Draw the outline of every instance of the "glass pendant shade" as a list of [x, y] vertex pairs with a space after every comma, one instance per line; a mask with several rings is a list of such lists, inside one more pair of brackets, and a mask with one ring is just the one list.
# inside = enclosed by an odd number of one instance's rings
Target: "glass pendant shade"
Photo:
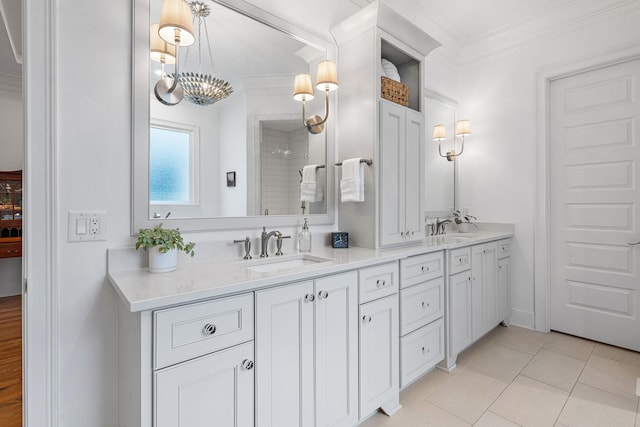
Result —
[[151, 60], [168, 64], [175, 64], [176, 49], [175, 45], [168, 43], [160, 38], [158, 31], [159, 31], [159, 24], [151, 24], [150, 37], [150, 52]]
[[295, 76], [294, 89], [294, 99], [298, 101], [308, 101], [314, 99], [313, 90], [311, 76], [308, 74], [299, 74]]
[[176, 44], [180, 46], [190, 46], [195, 42], [195, 38], [193, 28], [192, 14], [190, 5], [183, 0], [163, 0], [161, 11], [159, 29], [159, 36], [164, 40], [172, 44]]
[[326, 60], [319, 63], [317, 71], [316, 88], [320, 90], [331, 91], [338, 89], [338, 81], [337, 70], [335, 62], [328, 60]]
[[456, 123], [455, 131], [455, 135], [458, 136], [467, 136], [471, 134], [470, 129], [470, 124], [469, 120], [461, 120]]
[[434, 141], [441, 141], [446, 139], [446, 129], [444, 125], [437, 125], [433, 127], [433, 135], [432, 137]]

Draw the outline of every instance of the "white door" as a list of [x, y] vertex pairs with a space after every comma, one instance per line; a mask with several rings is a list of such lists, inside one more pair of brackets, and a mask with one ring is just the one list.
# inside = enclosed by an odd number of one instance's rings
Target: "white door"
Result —
[[636, 60], [583, 73], [551, 82], [550, 89], [550, 168], [551, 316], [551, 329], [640, 351], [640, 246], [629, 245], [640, 240], [639, 219], [640, 186], [638, 164], [640, 160], [640, 139], [638, 125], [640, 118], [640, 61]]
[[405, 166], [404, 182], [405, 190], [405, 236], [407, 241], [420, 241], [424, 239], [422, 198], [424, 178], [423, 155], [423, 147], [425, 143], [424, 134], [423, 114], [407, 109], [406, 114]]
[[252, 427], [254, 423], [254, 378], [252, 365], [242, 361], [253, 362], [253, 342], [249, 342], [222, 351], [163, 369], [155, 373], [155, 402], [154, 427], [203, 427], [212, 425], [212, 419], [215, 419], [215, 425], [222, 427]]
[[471, 316], [472, 310], [472, 282], [470, 270], [449, 276], [450, 301], [449, 303], [451, 308], [449, 318], [450, 356], [455, 356], [472, 343], [472, 320]]
[[313, 338], [314, 294], [313, 281], [256, 292], [256, 365], [256, 425], [260, 427], [305, 427], [314, 425], [314, 371]]
[[405, 154], [404, 149], [406, 134], [406, 115], [403, 108], [388, 102], [380, 101], [380, 160], [379, 169], [380, 189], [379, 193], [380, 197], [379, 203], [380, 215], [380, 246], [404, 242], [405, 214], [405, 197], [404, 174]]
[[351, 427], [358, 422], [357, 403], [358, 331], [357, 319], [358, 311], [358, 276], [356, 271], [315, 280], [316, 300], [315, 328], [316, 346], [316, 427]]

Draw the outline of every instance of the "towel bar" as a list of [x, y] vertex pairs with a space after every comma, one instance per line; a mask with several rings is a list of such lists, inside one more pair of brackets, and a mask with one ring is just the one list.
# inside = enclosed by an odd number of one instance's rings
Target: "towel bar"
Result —
[[[369, 166], [371, 166], [373, 162], [372, 159], [360, 159], [360, 163], [365, 163]], [[335, 166], [342, 166], [342, 162], [338, 162], [340, 163], [335, 163]]]

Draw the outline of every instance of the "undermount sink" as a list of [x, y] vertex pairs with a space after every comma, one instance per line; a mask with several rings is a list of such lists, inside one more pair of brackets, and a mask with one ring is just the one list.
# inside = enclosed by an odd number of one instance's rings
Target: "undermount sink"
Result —
[[460, 243], [464, 242], [477, 236], [473, 235], [469, 235], [455, 234], [456, 235], [449, 234], [444, 235], [430, 236], [431, 242], [429, 242], [433, 245], [444, 245]]
[[281, 256], [277, 256], [249, 261], [250, 265], [245, 266], [245, 269], [249, 271], [261, 273], [279, 271], [285, 271], [294, 269], [309, 265], [330, 262], [334, 260], [326, 258], [305, 254], [299, 254], [301, 255]]

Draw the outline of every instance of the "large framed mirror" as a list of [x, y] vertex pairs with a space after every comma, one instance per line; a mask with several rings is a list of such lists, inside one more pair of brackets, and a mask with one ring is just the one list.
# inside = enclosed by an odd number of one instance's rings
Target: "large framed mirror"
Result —
[[453, 138], [456, 119], [457, 103], [450, 99], [434, 92], [427, 92], [424, 100], [426, 121], [425, 176], [425, 214], [427, 218], [445, 217], [449, 216], [452, 210], [456, 209], [456, 177], [457, 159], [450, 161], [440, 155], [438, 142], [432, 140], [432, 130], [435, 125], [444, 125], [449, 139], [442, 141], [442, 152], [445, 153], [453, 148]]
[[[227, 82], [234, 91], [227, 97], [208, 106], [197, 105], [186, 97], [174, 105], [167, 105], [154, 94], [154, 87], [162, 75], [162, 64], [150, 60], [150, 33], [152, 24], [159, 22], [162, 0], [134, 0], [133, 28], [133, 75], [132, 234], [161, 222], [184, 231], [200, 231], [300, 225], [302, 216], [310, 216], [315, 224], [330, 224], [334, 222], [334, 156], [335, 113], [327, 123], [322, 133], [310, 134], [302, 124], [302, 104], [292, 98], [295, 74], [308, 73], [314, 78], [319, 61], [335, 58], [335, 45], [241, 0], [200, 0], [210, 10], [204, 25], [194, 20], [195, 44], [187, 48], [178, 47], [179, 71], [211, 74]], [[301, 201], [300, 185], [302, 168], [307, 165], [318, 165], [317, 182], [323, 189], [322, 201]], [[317, 95], [316, 100], [307, 103], [307, 116], [324, 113], [323, 97]], [[164, 72], [170, 77], [176, 65], [164, 64]], [[335, 108], [335, 96], [333, 92], [329, 97], [330, 106]]]

